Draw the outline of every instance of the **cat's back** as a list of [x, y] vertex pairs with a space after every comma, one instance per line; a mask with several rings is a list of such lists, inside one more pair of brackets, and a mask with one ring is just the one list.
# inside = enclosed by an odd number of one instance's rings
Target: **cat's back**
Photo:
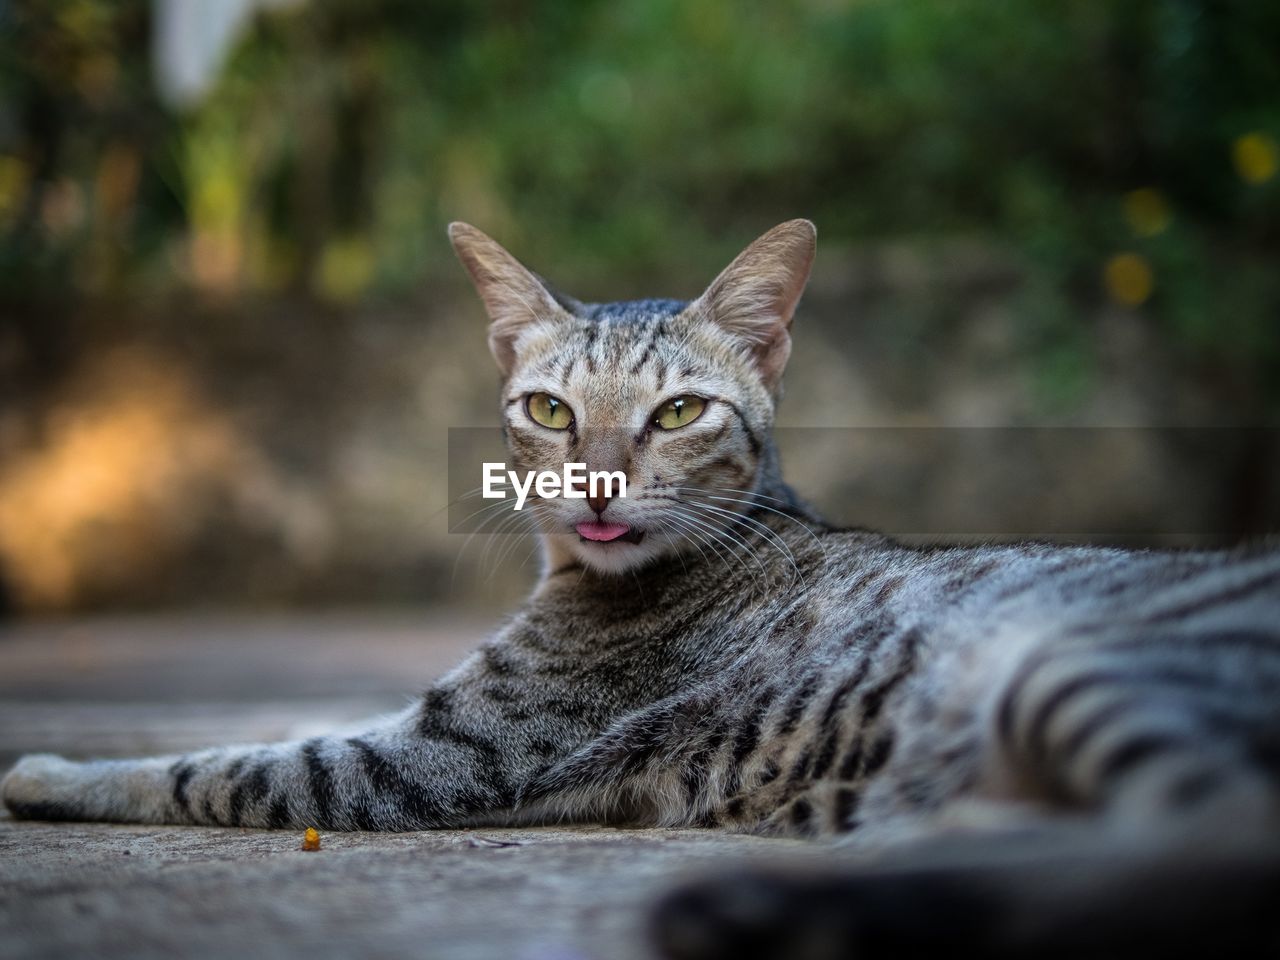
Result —
[[949, 716], [954, 727], [976, 736], [989, 733], [1002, 693], [1044, 661], [1063, 665], [1056, 677], [1112, 672], [1141, 677], [1173, 669], [1204, 681], [1280, 657], [1280, 550], [1272, 543], [1225, 551], [1135, 551], [1108, 547], [1025, 544], [917, 548], [866, 532], [814, 528], [779, 522], [776, 531], [780, 542], [792, 546], [791, 580], [771, 622], [737, 624], [750, 641], [751, 656], [743, 658], [744, 675], [755, 680], [785, 675], [799, 691], [811, 676], [811, 699], [828, 704], [813, 717], [802, 707], [801, 715], [822, 727], [859, 691], [887, 714], [913, 715], [907, 725], [927, 737], [940, 732], [932, 719]]
[[776, 534], [794, 550], [790, 600], [770, 623], [738, 623], [749, 644], [735, 681], [749, 717], [756, 702], [766, 707], [754, 761], [764, 772], [754, 816], [770, 823], [792, 817], [800, 796], [801, 817], [820, 809], [834, 830], [851, 821], [847, 799], [857, 795], [863, 814], [881, 819], [937, 806], [967, 792], [993, 789], [992, 769], [1012, 769], [1010, 748], [1049, 733], [1088, 742], [1101, 728], [1127, 737], [1136, 726], [1110, 714], [1121, 706], [1196, 719], [1215, 709], [1245, 738], [1261, 727], [1256, 718], [1276, 714], [1260, 676], [1280, 666], [1280, 552], [1266, 546], [1234, 551], [1143, 551], [1034, 544], [918, 549], [858, 531], [811, 530], [804, 537], [779, 523]]
[[[1280, 545], [1266, 542], [1230, 550], [1144, 550], [1038, 543], [968, 546], [910, 547], [866, 532], [829, 529], [810, 533], [813, 544], [820, 547], [821, 561], [807, 565], [803, 582], [810, 606], [833, 624], [890, 618], [938, 632], [1005, 631], [1012, 627], [1074, 637], [1118, 631], [1132, 637], [1135, 627], [1196, 629], [1207, 623], [1280, 629]], [[800, 535], [783, 529], [780, 538], [794, 544]]]

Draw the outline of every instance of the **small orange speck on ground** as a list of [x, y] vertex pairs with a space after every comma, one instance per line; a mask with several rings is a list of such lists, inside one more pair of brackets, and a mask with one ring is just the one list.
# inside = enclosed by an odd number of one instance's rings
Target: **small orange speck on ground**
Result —
[[1275, 176], [1280, 165], [1280, 147], [1275, 140], [1265, 134], [1255, 131], [1237, 137], [1232, 146], [1233, 161], [1238, 175], [1246, 182], [1253, 185], [1262, 184]]
[[1111, 257], [1107, 262], [1104, 269], [1104, 281], [1109, 296], [1115, 301], [1123, 305], [1131, 307], [1140, 305], [1150, 297], [1154, 287], [1154, 278], [1152, 269], [1145, 257], [1133, 252], [1122, 252]]
[[315, 852], [321, 849], [320, 833], [314, 828], [308, 827], [305, 832], [301, 847], [303, 851]]

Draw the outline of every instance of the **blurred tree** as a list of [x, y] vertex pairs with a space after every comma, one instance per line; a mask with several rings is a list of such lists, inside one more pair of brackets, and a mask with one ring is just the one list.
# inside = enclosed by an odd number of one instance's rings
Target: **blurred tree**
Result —
[[[192, 285], [224, 293], [289, 287], [335, 301], [414, 288], [443, 251], [440, 221], [465, 215], [518, 242], [536, 237], [545, 257], [571, 274], [629, 261], [638, 284], [679, 248], [712, 265], [761, 223], [802, 211], [820, 219], [826, 240], [976, 231], [1018, 252], [1048, 279], [1028, 289], [1085, 306], [1105, 296], [1102, 269], [1112, 255], [1136, 243], [1154, 273], [1146, 314], [1203, 360], [1274, 367], [1279, 190], [1266, 151], [1280, 130], [1280, 10], [1245, 0], [1153, 0], [1002, 4], [931, 0], [747, 4], [654, 2], [439, 3], [402, 0], [322, 0], [260, 16], [206, 102], [180, 114], [162, 106], [148, 72], [149, 6], [139, 0], [15, 0], [0, 9], [7, 23], [0, 72], [0, 291], [25, 299]], [[1126, 193], [1157, 189], [1170, 207], [1168, 228], [1134, 238], [1120, 213]], [[1053, 354], [1067, 341], [1049, 320], [1033, 338]], [[1263, 158], [1238, 174], [1240, 155]]]

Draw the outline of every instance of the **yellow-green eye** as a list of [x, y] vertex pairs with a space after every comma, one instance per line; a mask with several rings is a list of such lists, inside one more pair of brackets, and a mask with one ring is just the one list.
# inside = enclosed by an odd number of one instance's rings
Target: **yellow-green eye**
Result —
[[654, 424], [663, 429], [669, 430], [684, 426], [696, 420], [702, 413], [706, 405], [706, 401], [700, 397], [692, 396], [682, 396], [671, 399], [659, 407], [654, 417]]
[[561, 400], [546, 393], [533, 393], [526, 398], [526, 409], [530, 417], [536, 422], [551, 429], [560, 430], [566, 429], [573, 423], [574, 417], [571, 408]]

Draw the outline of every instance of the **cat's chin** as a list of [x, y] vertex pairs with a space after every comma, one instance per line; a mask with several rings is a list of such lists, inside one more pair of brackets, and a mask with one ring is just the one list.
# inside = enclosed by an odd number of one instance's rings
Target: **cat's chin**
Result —
[[647, 532], [636, 531], [632, 534], [607, 541], [597, 541], [584, 538], [577, 534], [553, 537], [550, 546], [553, 553], [565, 554], [594, 572], [612, 575], [627, 573], [652, 562], [670, 550], [670, 545]]

